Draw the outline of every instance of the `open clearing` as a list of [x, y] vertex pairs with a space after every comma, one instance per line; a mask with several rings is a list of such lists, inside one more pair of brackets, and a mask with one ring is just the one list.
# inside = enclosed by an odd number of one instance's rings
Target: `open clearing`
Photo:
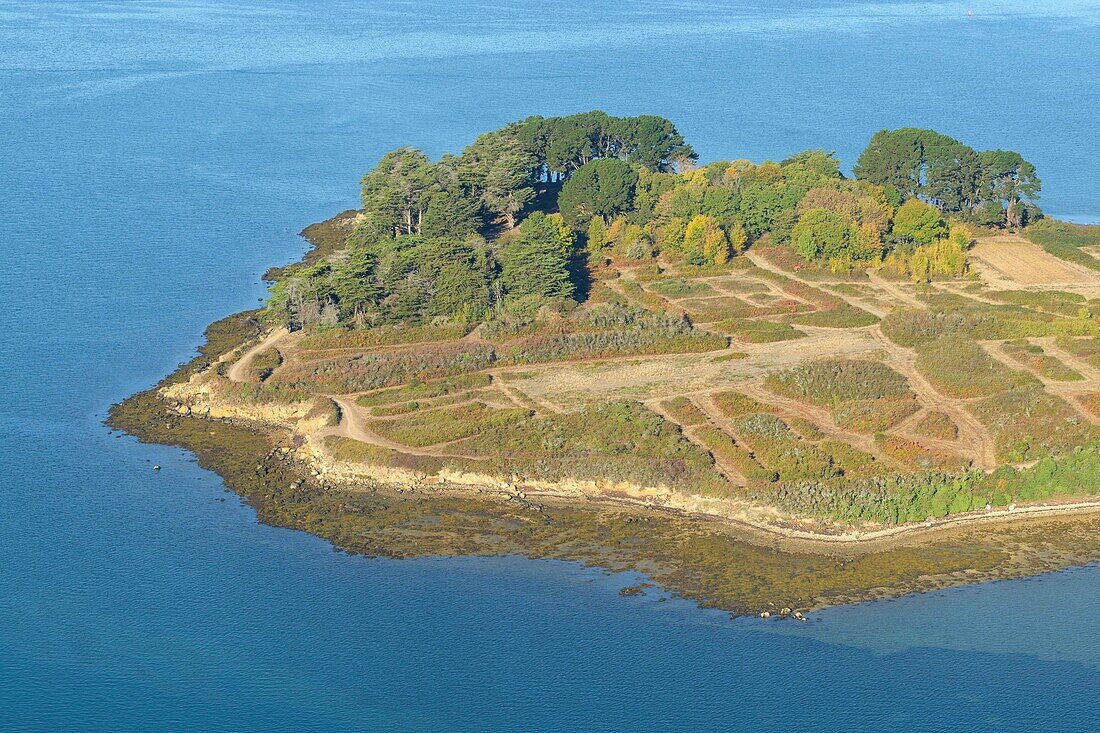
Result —
[[970, 255], [983, 279], [994, 287], [1012, 289], [1027, 287], [1046, 288], [1100, 288], [1100, 273], [1095, 272], [1054, 257], [1035, 244], [1015, 235], [1004, 235], [980, 239], [971, 251]]

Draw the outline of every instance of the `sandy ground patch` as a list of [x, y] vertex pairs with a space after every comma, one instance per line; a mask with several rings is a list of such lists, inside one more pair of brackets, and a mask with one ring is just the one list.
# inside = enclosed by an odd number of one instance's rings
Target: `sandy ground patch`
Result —
[[1050, 255], [1037, 245], [1015, 235], [1002, 235], [979, 240], [970, 253], [973, 266], [979, 269], [983, 279], [995, 288], [1018, 289], [1024, 286], [1037, 287], [1100, 287], [1100, 274], [1088, 270]]

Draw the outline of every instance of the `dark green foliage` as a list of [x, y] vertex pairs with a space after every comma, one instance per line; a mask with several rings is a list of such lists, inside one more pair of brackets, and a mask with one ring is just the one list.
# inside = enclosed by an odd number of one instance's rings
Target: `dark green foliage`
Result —
[[469, 192], [480, 200], [484, 208], [510, 228], [515, 226], [519, 213], [535, 196], [535, 186], [537, 182], [538, 157], [523, 144], [516, 125], [510, 125], [500, 130], [483, 134], [464, 150], [455, 163], [457, 177]]
[[601, 217], [606, 223], [617, 214], [627, 211], [633, 203], [638, 175], [632, 166], [621, 160], [607, 158], [590, 161], [576, 171], [563, 185], [558, 202], [563, 217], [577, 228], [585, 228], [593, 217]]
[[450, 236], [464, 238], [477, 232], [482, 225], [481, 214], [482, 207], [478, 199], [468, 195], [460, 188], [441, 190], [430, 197], [421, 225], [421, 233], [429, 237]]
[[436, 182], [433, 166], [423, 152], [413, 148], [403, 147], [385, 154], [375, 168], [361, 180], [361, 194], [364, 211], [381, 231], [386, 231], [394, 235], [419, 233], [420, 221]]
[[517, 125], [517, 135], [536, 157], [547, 180], [564, 180], [586, 163], [599, 158], [618, 158], [654, 171], [669, 171], [696, 159], [696, 155], [671, 122], [663, 118], [650, 115], [623, 118], [613, 117], [599, 110], [562, 117], [531, 117]]
[[999, 150], [978, 153], [957, 140], [931, 130], [916, 128], [877, 131], [854, 168], [857, 178], [896, 190], [903, 199], [920, 198], [942, 211], [970, 215], [977, 213], [981, 219], [988, 220], [995, 209], [1007, 209], [1008, 223], [1014, 226], [1022, 224], [1022, 201], [1033, 201], [1038, 198], [1040, 183], [1033, 166], [1015, 152]]
[[518, 237], [504, 244], [499, 255], [502, 266], [501, 281], [509, 299], [515, 300], [529, 296], [537, 296], [545, 298], [567, 298], [573, 295], [574, 285], [570, 277], [569, 260], [572, 247], [572, 236], [558, 219], [536, 211], [523, 222]]

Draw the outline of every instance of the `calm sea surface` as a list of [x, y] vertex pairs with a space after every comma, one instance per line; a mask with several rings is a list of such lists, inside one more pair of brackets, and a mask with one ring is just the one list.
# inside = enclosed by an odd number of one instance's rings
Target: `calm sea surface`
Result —
[[485, 730], [1096, 731], [1100, 722], [1100, 568], [1091, 568], [823, 612], [805, 625], [730, 619], [682, 601], [619, 597], [618, 589], [637, 580], [568, 564], [515, 558], [391, 561], [347, 557], [308, 535], [266, 527], [185, 453], [110, 435], [100, 424], [108, 405], [153, 382], [191, 354], [207, 322], [254, 304], [265, 293], [258, 274], [301, 253], [298, 229], [356, 203], [357, 179], [386, 149], [414, 143], [433, 155], [458, 150], [479, 132], [520, 117], [601, 108], [616, 114], [657, 113], [672, 118], [704, 157], [776, 158], [808, 146], [836, 149], [849, 167], [870, 135], [882, 126], [931, 126], [980, 147], [1014, 147], [1039, 166], [1047, 211], [1081, 221], [1100, 221], [1100, 2], [971, 2], [936, 2], [489, 2], [303, 0], [299, 2], [14, 2], [0, 1], [0, 717], [1, 730], [170, 731]]

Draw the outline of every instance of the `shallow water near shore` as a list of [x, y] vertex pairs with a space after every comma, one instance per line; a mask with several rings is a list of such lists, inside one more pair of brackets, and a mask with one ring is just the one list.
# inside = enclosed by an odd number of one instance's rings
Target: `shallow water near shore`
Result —
[[642, 579], [562, 562], [501, 558], [373, 560], [338, 553], [316, 537], [264, 525], [186, 452], [110, 434], [100, 423], [109, 405], [157, 380], [191, 354], [206, 323], [257, 303], [260, 272], [302, 253], [298, 229], [355, 204], [358, 178], [386, 149], [413, 143], [435, 156], [513, 118], [601, 107], [618, 114], [651, 112], [671, 117], [707, 160], [716, 156], [779, 157], [808, 146], [835, 147], [849, 166], [871, 133], [886, 125], [926, 124], [982, 147], [1016, 147], [1040, 167], [1047, 211], [1079, 220], [1100, 220], [1100, 192], [1093, 171], [1100, 147], [1093, 129], [1100, 81], [1090, 70], [1100, 53], [1100, 3], [975, 2], [972, 22], [956, 2], [707, 4], [556, 3], [534, 10], [516, 4], [308, 3], [0, 3], [0, 220], [4, 221], [0, 353], [0, 729], [9, 730], [755, 730], [1093, 730], [1100, 713], [1100, 635], [1095, 624], [1100, 572], [1096, 566], [813, 613], [808, 623], [736, 619], [653, 590], [627, 598], [618, 591]]

